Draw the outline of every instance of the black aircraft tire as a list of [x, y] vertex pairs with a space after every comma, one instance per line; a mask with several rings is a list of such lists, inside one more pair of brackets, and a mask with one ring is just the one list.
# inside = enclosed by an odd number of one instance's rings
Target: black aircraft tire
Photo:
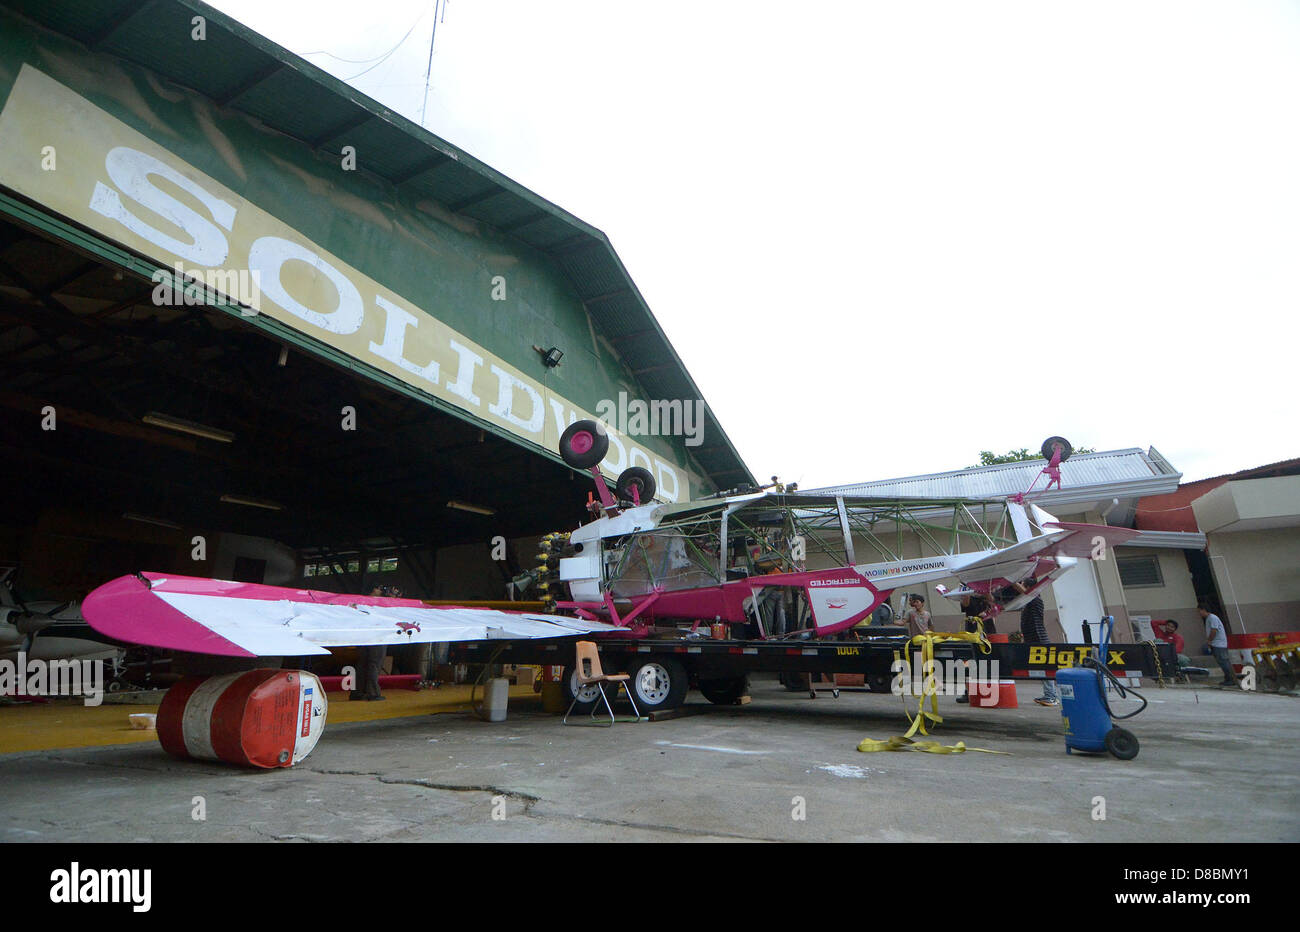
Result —
[[1105, 745], [1107, 750], [1119, 760], [1133, 760], [1139, 753], [1139, 743], [1137, 737], [1127, 730], [1116, 726], [1109, 731], [1105, 738]]
[[1059, 443], [1061, 450], [1060, 462], [1065, 462], [1073, 452], [1072, 446], [1065, 438], [1057, 436], [1053, 436], [1044, 441], [1041, 449], [1042, 457], [1050, 461], [1054, 452], [1053, 447]]
[[681, 662], [671, 657], [651, 656], [630, 661], [628, 672], [631, 677], [628, 684], [639, 712], [644, 716], [650, 712], [674, 709], [682, 705], [689, 687], [687, 672]]
[[747, 693], [749, 684], [747, 675], [733, 678], [706, 680], [700, 681], [698, 688], [700, 692], [710, 703], [720, 705], [731, 705]]
[[597, 465], [605, 458], [609, 447], [609, 438], [601, 424], [593, 420], [585, 419], [576, 421], [562, 433], [559, 443], [559, 452], [565, 463], [574, 469], [588, 469]]
[[637, 499], [643, 504], [648, 503], [653, 497], [656, 491], [656, 483], [650, 471], [642, 467], [634, 466], [624, 470], [618, 477], [616, 484], [616, 494], [622, 500], [633, 501], [632, 489], [634, 485], [637, 489]]

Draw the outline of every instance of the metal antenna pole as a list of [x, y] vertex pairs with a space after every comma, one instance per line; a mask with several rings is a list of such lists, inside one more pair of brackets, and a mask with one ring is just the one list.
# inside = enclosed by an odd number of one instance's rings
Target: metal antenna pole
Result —
[[433, 27], [431, 34], [430, 46], [426, 71], [426, 83], [420, 116], [420, 125], [424, 128], [425, 120], [425, 112], [427, 105], [427, 100], [429, 91], [434, 43], [436, 36], [436, 30], [438, 23], [438, 11], [441, 0], [435, 0], [434, 10]]

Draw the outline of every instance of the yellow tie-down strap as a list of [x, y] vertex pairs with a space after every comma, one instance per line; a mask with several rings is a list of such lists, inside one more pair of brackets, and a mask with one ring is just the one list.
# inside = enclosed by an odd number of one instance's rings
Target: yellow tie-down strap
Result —
[[[1003, 754], [1008, 752], [969, 747], [960, 741], [953, 745], [943, 745], [937, 741], [913, 741], [914, 734], [929, 735], [926, 727], [927, 719], [933, 726], [944, 722], [938, 711], [937, 696], [938, 692], [937, 677], [926, 675], [916, 715], [912, 715], [907, 703], [907, 692], [902, 695], [905, 715], [909, 718], [910, 728], [904, 735], [882, 740], [866, 738], [857, 746], [859, 752], [894, 751], [908, 750], [945, 754], [975, 751], [984, 753]], [[982, 624], [977, 623], [977, 631], [948, 633], [930, 632], [914, 636], [908, 645], [920, 645], [923, 668], [933, 670], [934, 644], [946, 641], [961, 641], [975, 643], [983, 654], [991, 653], [991, 646], [983, 632]], [[910, 658], [900, 657], [896, 652], [895, 657], [908, 665], [904, 673], [910, 683]], [[930, 710], [925, 709], [927, 697], [930, 702]]]

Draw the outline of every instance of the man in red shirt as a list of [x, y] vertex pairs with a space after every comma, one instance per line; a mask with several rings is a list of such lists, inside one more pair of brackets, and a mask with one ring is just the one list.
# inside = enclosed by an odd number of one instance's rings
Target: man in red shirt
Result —
[[1180, 665], [1187, 665], [1187, 661], [1184, 655], [1184, 639], [1178, 633], [1178, 623], [1172, 619], [1162, 620], [1151, 620], [1151, 626], [1154, 636], [1158, 639], [1170, 644], [1174, 647]]

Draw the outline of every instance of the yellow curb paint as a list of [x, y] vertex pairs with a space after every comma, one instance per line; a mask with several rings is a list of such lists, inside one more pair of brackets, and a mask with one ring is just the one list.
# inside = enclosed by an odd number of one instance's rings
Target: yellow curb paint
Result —
[[[44, 703], [28, 703], [0, 706], [0, 754], [85, 747], [104, 746], [157, 741], [156, 731], [130, 728], [129, 715], [136, 713], [157, 713], [158, 705], [118, 705], [84, 706], [80, 700], [59, 699]], [[383, 702], [352, 702], [342, 693], [329, 693], [328, 720], [330, 724], [382, 720], [470, 710], [470, 685], [447, 685], [431, 690], [387, 690]], [[527, 684], [510, 687], [511, 703], [540, 702], [540, 696]], [[477, 691], [476, 700], [482, 702], [482, 688]]]

